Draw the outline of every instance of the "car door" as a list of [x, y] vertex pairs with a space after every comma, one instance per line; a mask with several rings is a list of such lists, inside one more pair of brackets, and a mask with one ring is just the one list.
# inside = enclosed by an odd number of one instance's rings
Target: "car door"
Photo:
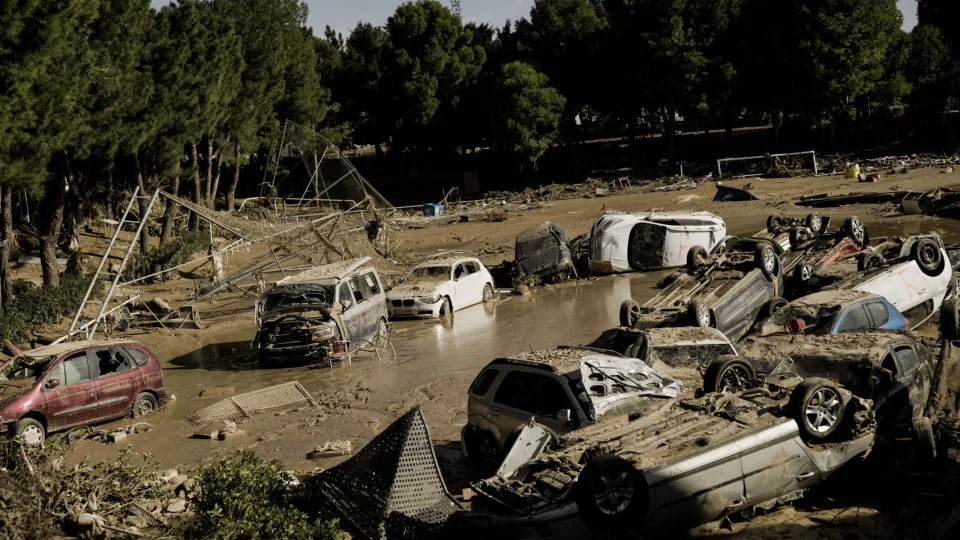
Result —
[[351, 347], [355, 347], [358, 340], [363, 338], [362, 315], [349, 282], [344, 281], [339, 285], [337, 295], [342, 310], [340, 317], [347, 335], [342, 338], [351, 341]]
[[560, 434], [570, 431], [568, 422], [557, 419], [557, 413], [564, 409], [570, 409], [572, 417], [577, 415], [577, 409], [573, 407], [573, 402], [567, 392], [556, 378], [522, 370], [515, 370], [506, 374], [495, 393], [490, 412], [498, 439], [503, 443], [533, 416], [537, 422]]
[[366, 274], [357, 276], [351, 280], [351, 286], [354, 292], [354, 297], [356, 301], [356, 305], [354, 309], [358, 311], [360, 334], [358, 337], [365, 340], [370, 340], [376, 332], [377, 324], [378, 307], [373, 300], [374, 295], [373, 290], [375, 288], [370, 285], [371, 281]]
[[470, 305], [482, 302], [483, 288], [485, 283], [483, 274], [481, 271], [481, 265], [479, 261], [468, 261], [464, 263], [468, 274], [466, 278], [469, 284], [470, 298]]
[[470, 305], [470, 293], [469, 272], [465, 264], [462, 262], [453, 266], [453, 288], [454, 293], [451, 299], [454, 310], [458, 310], [469, 305]]
[[745, 487], [745, 505], [749, 506], [767, 501], [807, 487], [818, 481], [818, 469], [799, 440], [797, 431], [792, 427], [793, 422], [787, 422], [771, 428], [768, 433], [775, 434], [762, 443], [747, 447], [741, 455]]
[[102, 420], [111, 419], [124, 416], [131, 411], [133, 400], [138, 393], [138, 389], [142, 384], [142, 377], [134, 363], [116, 347], [92, 348], [89, 353], [93, 361], [93, 375], [97, 393], [97, 417]]
[[[54, 368], [60, 378], [60, 384], [54, 388], [48, 390], [49, 396], [47, 400], [48, 418], [48, 431], [54, 431], [93, 422], [97, 419], [97, 394], [92, 375], [92, 366], [86, 350], [66, 355], [58, 368]], [[48, 376], [48, 381], [56, 377]]]

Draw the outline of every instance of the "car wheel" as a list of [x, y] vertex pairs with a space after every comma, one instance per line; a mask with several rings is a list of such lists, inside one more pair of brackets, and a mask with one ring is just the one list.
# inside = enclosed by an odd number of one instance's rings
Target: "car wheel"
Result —
[[949, 299], [941, 306], [940, 321], [940, 328], [944, 339], [951, 341], [955, 341], [960, 340], [960, 299], [956, 298]]
[[132, 417], [142, 417], [156, 412], [159, 408], [159, 404], [155, 396], [147, 392], [143, 392], [137, 396], [132, 407]]
[[767, 317], [772, 317], [784, 308], [788, 304], [787, 300], [781, 297], [775, 297], [768, 302], [765, 306], [765, 312]]
[[816, 213], [812, 213], [807, 216], [805, 220], [806, 227], [815, 235], [820, 235], [823, 231], [823, 218], [820, 214]]
[[931, 419], [927, 417], [921, 417], [913, 420], [913, 426], [914, 436], [916, 441], [918, 457], [924, 460], [931, 460], [936, 458], [936, 442]]
[[494, 294], [493, 287], [489, 283], [484, 285], [482, 296], [482, 301], [487, 302], [493, 300]]
[[867, 235], [865, 227], [859, 218], [855, 216], [851, 216], [844, 221], [842, 232], [844, 235], [850, 237], [858, 246], [863, 247], [866, 245]]
[[711, 327], [712, 317], [709, 308], [705, 305], [697, 301], [693, 301], [688, 306], [688, 313], [693, 324], [695, 326], [706, 328]]
[[794, 268], [794, 278], [801, 282], [806, 282], [813, 276], [814, 270], [813, 266], [808, 263], [802, 263]]
[[915, 242], [911, 250], [911, 255], [923, 272], [928, 275], [933, 276], [939, 275], [943, 270], [943, 256], [938, 244], [934, 241], [928, 238], [921, 238]]
[[862, 253], [858, 258], [858, 265], [857, 263], [858, 272], [861, 272], [882, 266], [885, 262], [884, 258], [880, 255], [876, 253]]
[[734, 393], [758, 386], [755, 369], [748, 363], [740, 359], [732, 358], [725, 361], [718, 362], [711, 365], [704, 376], [704, 392], [729, 392]]
[[687, 270], [692, 274], [701, 268], [704, 264], [707, 254], [706, 249], [701, 246], [693, 246], [688, 250], [687, 257]]
[[809, 228], [799, 226], [791, 229], [789, 235], [789, 239], [791, 246], [796, 247], [812, 239], [815, 235]]
[[609, 455], [599, 455], [587, 463], [577, 480], [574, 489], [574, 495], [582, 518], [589, 529], [596, 535], [618, 537], [631, 536], [641, 530], [649, 507], [649, 490], [643, 475], [629, 462], [619, 456]]
[[755, 256], [755, 266], [761, 270], [766, 278], [772, 281], [779, 275], [779, 269], [780, 265], [779, 260], [772, 246], [766, 245], [760, 245], [756, 247]]
[[16, 425], [16, 437], [20, 439], [26, 446], [38, 446], [44, 443], [46, 433], [43, 424], [37, 420], [32, 418], [23, 418]]
[[620, 325], [627, 328], [634, 326], [640, 317], [640, 307], [639, 303], [632, 299], [630, 300], [626, 300], [621, 304], [619, 320], [620, 318]]
[[808, 439], [819, 440], [827, 438], [836, 431], [843, 421], [845, 406], [838, 385], [828, 380], [820, 378], [812, 378], [806, 380], [794, 389], [789, 402], [790, 414], [798, 423], [802, 435]]
[[445, 317], [452, 314], [452, 305], [450, 299], [445, 296], [439, 312], [440, 317]]
[[779, 216], [773, 215], [769, 215], [766, 222], [767, 229], [769, 232], [773, 232], [779, 228], [780, 224], [780, 220]]

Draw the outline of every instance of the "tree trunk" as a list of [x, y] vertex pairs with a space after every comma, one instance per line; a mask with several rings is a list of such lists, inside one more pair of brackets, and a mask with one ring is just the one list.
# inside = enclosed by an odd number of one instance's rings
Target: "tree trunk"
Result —
[[15, 243], [12, 214], [12, 206], [13, 190], [11, 185], [7, 182], [0, 190], [0, 215], [2, 215], [2, 228], [0, 228], [0, 239], [4, 243], [0, 249], [0, 288], [3, 304], [9, 303], [13, 298], [12, 277], [10, 273], [10, 265], [9, 260]]
[[[177, 204], [172, 200], [167, 198], [164, 213], [164, 217], [161, 234], [161, 245], [166, 244], [172, 237], [177, 211]], [[175, 165], [173, 175], [170, 186], [170, 193], [173, 195], [179, 195], [180, 177], [180, 163], [178, 159]]]
[[217, 208], [215, 202], [217, 196], [221, 174], [222, 159], [218, 155], [216, 159], [216, 166], [214, 178], [212, 187], [210, 193], [208, 197], [208, 206], [213, 209]]
[[[142, 198], [138, 200], [139, 213], [141, 220], [147, 220], [141, 231], [139, 242], [140, 246], [140, 253], [145, 256], [148, 251], [149, 245], [149, 217], [147, 213], [148, 200]], [[145, 185], [140, 160], [139, 153], [135, 153], [136, 181], [139, 188], [139, 192], [141, 196], [148, 196]]]
[[[192, 198], [192, 202], [198, 206], [202, 204], [201, 199], [201, 182], [200, 178], [197, 148], [196, 142], [191, 142], [191, 160], [193, 180]], [[195, 212], [191, 212], [189, 218], [188, 226], [191, 231], [199, 229], [199, 217]]]
[[106, 199], [107, 219], [114, 219], [115, 213], [114, 186], [113, 167], [109, 167], [107, 173]]
[[69, 163], [65, 159], [63, 175], [58, 175], [51, 188], [52, 192], [48, 200], [52, 210], [48, 218], [48, 225], [42, 239], [41, 266], [44, 287], [58, 287], [60, 275], [56, 259], [58, 242], [64, 218], [65, 197], [64, 190], [69, 174]]
[[724, 122], [725, 126], [725, 136], [728, 141], [732, 139], [734, 134], [734, 130], [735, 116], [734, 111], [732, 106], [728, 103], [725, 109]]
[[206, 196], [204, 200], [206, 205], [212, 207], [212, 192], [211, 192], [213, 180], [213, 146], [212, 137], [208, 136], [207, 141], [206, 177], [205, 188], [205, 194]]
[[227, 192], [226, 197], [226, 211], [231, 212], [234, 210], [236, 189], [239, 181], [240, 173], [240, 146], [237, 141], [235, 144], [235, 155], [236, 161], [234, 165], [234, 175]]
[[666, 129], [667, 147], [669, 164], [672, 166], [676, 164], [676, 154], [675, 137], [676, 119], [675, 121], [676, 111], [671, 107], [667, 107], [667, 114]]

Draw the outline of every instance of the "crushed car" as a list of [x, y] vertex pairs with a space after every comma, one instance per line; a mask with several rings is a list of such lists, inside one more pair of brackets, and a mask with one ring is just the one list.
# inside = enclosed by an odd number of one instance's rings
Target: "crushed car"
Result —
[[900, 311], [882, 296], [853, 290], [828, 290], [810, 294], [792, 301], [764, 322], [758, 334], [762, 337], [799, 334], [824, 335], [848, 332], [862, 332], [876, 330], [901, 330], [909, 328], [910, 322]]
[[435, 318], [448, 316], [454, 312], [482, 302], [486, 302], [494, 299], [495, 291], [492, 277], [487, 269], [477, 258], [459, 255], [430, 260], [415, 267], [386, 296], [387, 310], [391, 318]]
[[630, 358], [638, 358], [651, 367], [656, 367], [659, 363], [672, 369], [667, 373], [687, 383], [683, 369], [688, 368], [698, 369], [702, 366], [711, 364], [717, 357], [737, 354], [736, 348], [723, 333], [716, 329], [708, 327], [681, 327], [640, 329], [631, 327], [617, 327], [604, 332], [586, 347], [611, 350]]
[[636, 359], [629, 359], [607, 351], [583, 347], [565, 347], [556, 349], [524, 353], [511, 358], [498, 358], [484, 367], [469, 388], [467, 408], [468, 421], [461, 431], [462, 448], [465, 455], [477, 461], [498, 461], [512, 445], [518, 432], [531, 417], [559, 434], [596, 422], [599, 416], [629, 411], [637, 396], [675, 397], [683, 392], [683, 382], [674, 380]]
[[140, 343], [128, 340], [67, 342], [45, 346], [19, 354], [0, 367], [0, 432], [16, 435], [27, 445], [41, 445], [49, 434], [81, 426], [103, 423], [127, 416], [142, 416], [157, 411], [169, 398], [164, 386], [161, 367], [153, 353]]
[[629, 214], [609, 213], [602, 216], [593, 224], [590, 235], [589, 268], [591, 273], [600, 274], [651, 270], [683, 266], [687, 263], [689, 250], [697, 245], [709, 253], [726, 238], [726, 225], [722, 218], [708, 212], [652, 212], [644, 214]]
[[575, 254], [574, 248], [561, 227], [551, 222], [545, 222], [534, 227], [525, 230], [518, 234], [515, 245], [515, 275], [529, 275], [536, 276], [543, 282], [561, 282], [567, 280], [571, 277], [579, 278], [574, 258]]
[[265, 367], [293, 362], [332, 360], [344, 357], [363, 345], [388, 334], [389, 328], [383, 285], [375, 268], [365, 266], [370, 260], [370, 256], [315, 267], [282, 279], [258, 298], [255, 307], [255, 322], [258, 330], [251, 346], [258, 355], [261, 366]]
[[623, 302], [620, 312], [620, 325], [626, 327], [646, 328], [676, 326], [716, 327], [732, 341], [737, 341], [747, 333], [758, 318], [768, 316], [787, 303], [782, 297], [782, 269], [777, 244], [767, 239], [737, 238], [729, 237], [709, 255], [704, 248], [697, 246], [689, 250], [688, 270], [677, 276], [671, 283], [642, 305], [631, 299]]

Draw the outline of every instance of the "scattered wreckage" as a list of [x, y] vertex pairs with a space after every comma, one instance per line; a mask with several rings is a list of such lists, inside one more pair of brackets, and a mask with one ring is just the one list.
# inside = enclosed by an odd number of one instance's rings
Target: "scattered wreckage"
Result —
[[102, 423], [128, 416], [138, 417], [157, 411], [168, 400], [158, 359], [146, 347], [130, 339], [68, 342], [46, 346], [19, 354], [0, 368], [0, 433], [13, 433], [28, 445], [41, 445], [49, 434], [77, 427]]
[[387, 308], [390, 318], [434, 318], [447, 316], [454, 312], [479, 303], [493, 300], [495, 293], [493, 277], [482, 263], [475, 257], [455, 255], [428, 261], [417, 266], [395, 287], [386, 294]]
[[709, 253], [726, 238], [726, 226], [722, 218], [708, 212], [653, 212], [645, 214], [623, 214], [609, 213], [602, 216], [593, 224], [590, 236], [589, 267], [592, 274], [640, 271], [683, 266], [687, 263], [689, 250], [696, 245]]
[[622, 357], [612, 352], [584, 347], [566, 347], [553, 350], [537, 351], [494, 360], [483, 369], [471, 385], [468, 394], [468, 421], [460, 433], [464, 455], [477, 461], [499, 461], [513, 444], [519, 430], [532, 417], [556, 433], [564, 433], [594, 423], [600, 416], [629, 413], [639, 396], [674, 397], [683, 393], [683, 384], [657, 371], [641, 360]]
[[[559, 282], [568, 280], [571, 276], [579, 278], [575, 260], [578, 248], [568, 239], [564, 230], [559, 226], [551, 222], [545, 222], [537, 226], [525, 230], [517, 235], [515, 247], [515, 274], [519, 276], [530, 275], [538, 276], [542, 282], [550, 281]], [[579, 237], [575, 242], [580, 242], [583, 237]]]
[[258, 298], [255, 308], [255, 321], [258, 329], [252, 345], [254, 351], [258, 352], [261, 366], [269, 366], [292, 361], [315, 361], [345, 358], [365, 344], [387, 335], [389, 331], [384, 289], [376, 269], [365, 266], [371, 257], [356, 259], [314, 267], [294, 276], [285, 277]]

